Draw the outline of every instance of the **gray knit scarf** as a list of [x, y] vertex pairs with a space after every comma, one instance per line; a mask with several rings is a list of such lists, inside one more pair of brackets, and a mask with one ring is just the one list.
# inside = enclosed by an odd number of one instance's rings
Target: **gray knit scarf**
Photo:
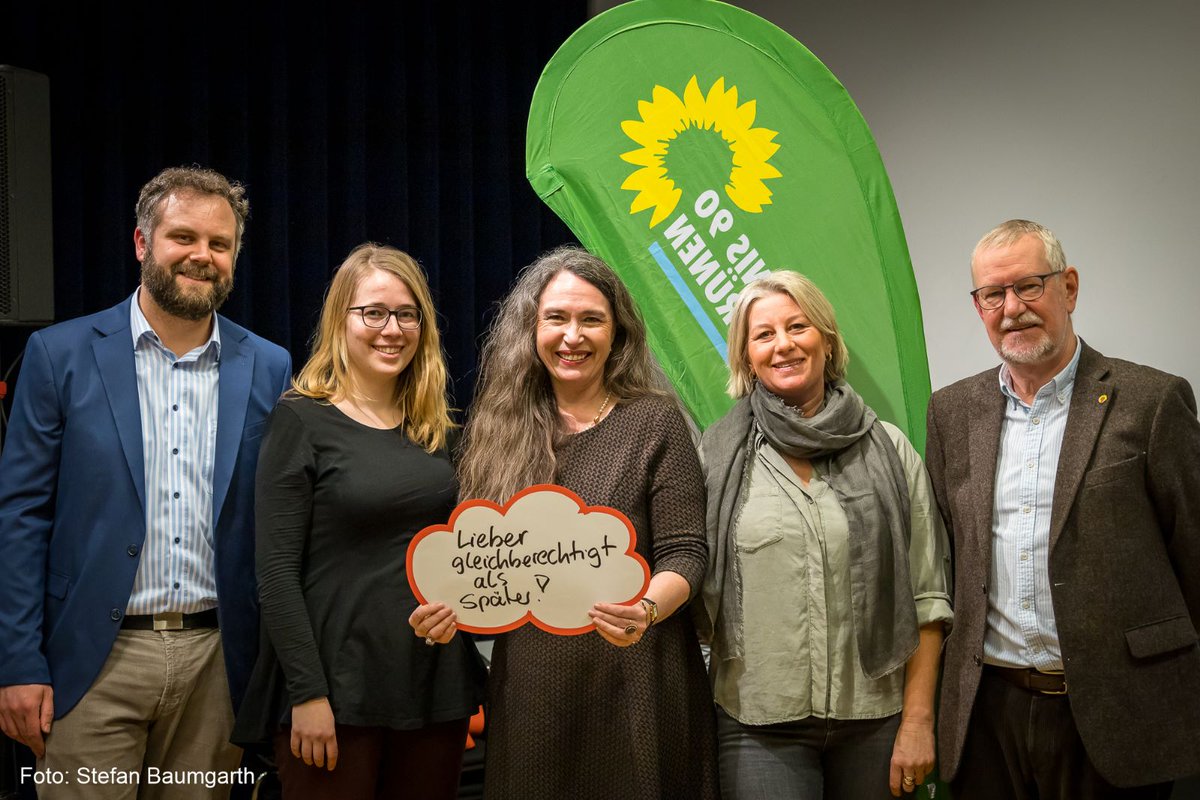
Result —
[[700, 619], [723, 658], [743, 658], [742, 579], [734, 544], [734, 530], [742, 506], [753, 456], [755, 422], [773, 448], [789, 456], [822, 462], [822, 475], [837, 497], [848, 518], [853, 620], [862, 668], [874, 680], [902, 666], [917, 648], [918, 628], [909, 570], [910, 510], [907, 482], [897, 451], [873, 411], [848, 384], [840, 380], [827, 387], [824, 407], [809, 419], [758, 385], [705, 433], [702, 445], [708, 494], [707, 530], [710, 564], [702, 592], [707, 619]]

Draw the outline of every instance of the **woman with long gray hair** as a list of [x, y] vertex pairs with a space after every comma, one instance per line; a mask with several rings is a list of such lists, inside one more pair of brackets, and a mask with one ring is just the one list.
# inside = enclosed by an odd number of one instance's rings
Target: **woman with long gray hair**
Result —
[[[561, 247], [527, 267], [502, 305], [483, 351], [480, 383], [468, 423], [459, 468], [461, 496], [503, 502], [528, 485], [551, 482], [567, 487], [589, 504], [612, 507], [627, 515], [637, 533], [637, 549], [653, 573], [644, 601], [629, 606], [598, 602], [590, 612], [596, 634], [558, 637], [528, 624], [499, 637], [493, 653], [485, 791], [488, 798], [711, 798], [717, 795], [713, 709], [700, 650], [689, 616], [677, 612], [698, 592], [706, 565], [703, 480], [686, 424], [649, 354], [643, 322], [625, 286], [603, 261], [579, 249]], [[444, 644], [454, 636], [455, 616], [444, 604], [420, 606], [410, 619], [416, 634]]]

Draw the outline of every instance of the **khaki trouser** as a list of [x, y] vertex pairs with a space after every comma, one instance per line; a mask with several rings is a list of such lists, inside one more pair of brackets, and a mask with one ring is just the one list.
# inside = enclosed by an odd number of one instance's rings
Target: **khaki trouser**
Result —
[[218, 629], [196, 629], [176, 631], [121, 630], [97, 679], [77, 705], [62, 718], [55, 721], [46, 740], [46, 756], [36, 764], [41, 775], [37, 788], [39, 800], [102, 800], [228, 798], [232, 783], [253, 783], [254, 777], [237, 770], [242, 751], [228, 742], [234, 721]]

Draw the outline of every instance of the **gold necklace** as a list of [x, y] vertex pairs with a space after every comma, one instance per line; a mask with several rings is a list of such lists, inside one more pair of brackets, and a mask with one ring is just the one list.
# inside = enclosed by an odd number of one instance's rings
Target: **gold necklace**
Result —
[[353, 397], [347, 397], [345, 401], [361, 416], [367, 426], [382, 430], [389, 430], [395, 428], [399, 424], [393, 409], [389, 408], [387, 418]]
[[611, 398], [611, 390], [605, 394], [606, 396], [596, 415], [592, 421], [592, 427], [596, 426], [602, 418]]

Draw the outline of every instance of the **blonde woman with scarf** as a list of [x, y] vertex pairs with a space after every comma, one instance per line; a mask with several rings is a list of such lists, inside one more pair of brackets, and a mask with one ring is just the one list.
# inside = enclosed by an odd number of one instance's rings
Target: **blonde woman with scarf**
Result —
[[732, 316], [729, 342], [730, 392], [739, 402], [704, 434], [701, 449], [708, 495], [707, 530], [710, 558], [699, 624], [712, 643], [711, 675], [718, 712], [719, 764], [723, 795], [728, 800], [867, 798], [911, 793], [934, 767], [934, 699], [941, 642], [951, 619], [948, 543], [920, 457], [898, 429], [880, 420], [844, 379], [849, 356], [828, 300], [812, 282], [795, 272], [778, 272], [752, 283], [741, 295]]

